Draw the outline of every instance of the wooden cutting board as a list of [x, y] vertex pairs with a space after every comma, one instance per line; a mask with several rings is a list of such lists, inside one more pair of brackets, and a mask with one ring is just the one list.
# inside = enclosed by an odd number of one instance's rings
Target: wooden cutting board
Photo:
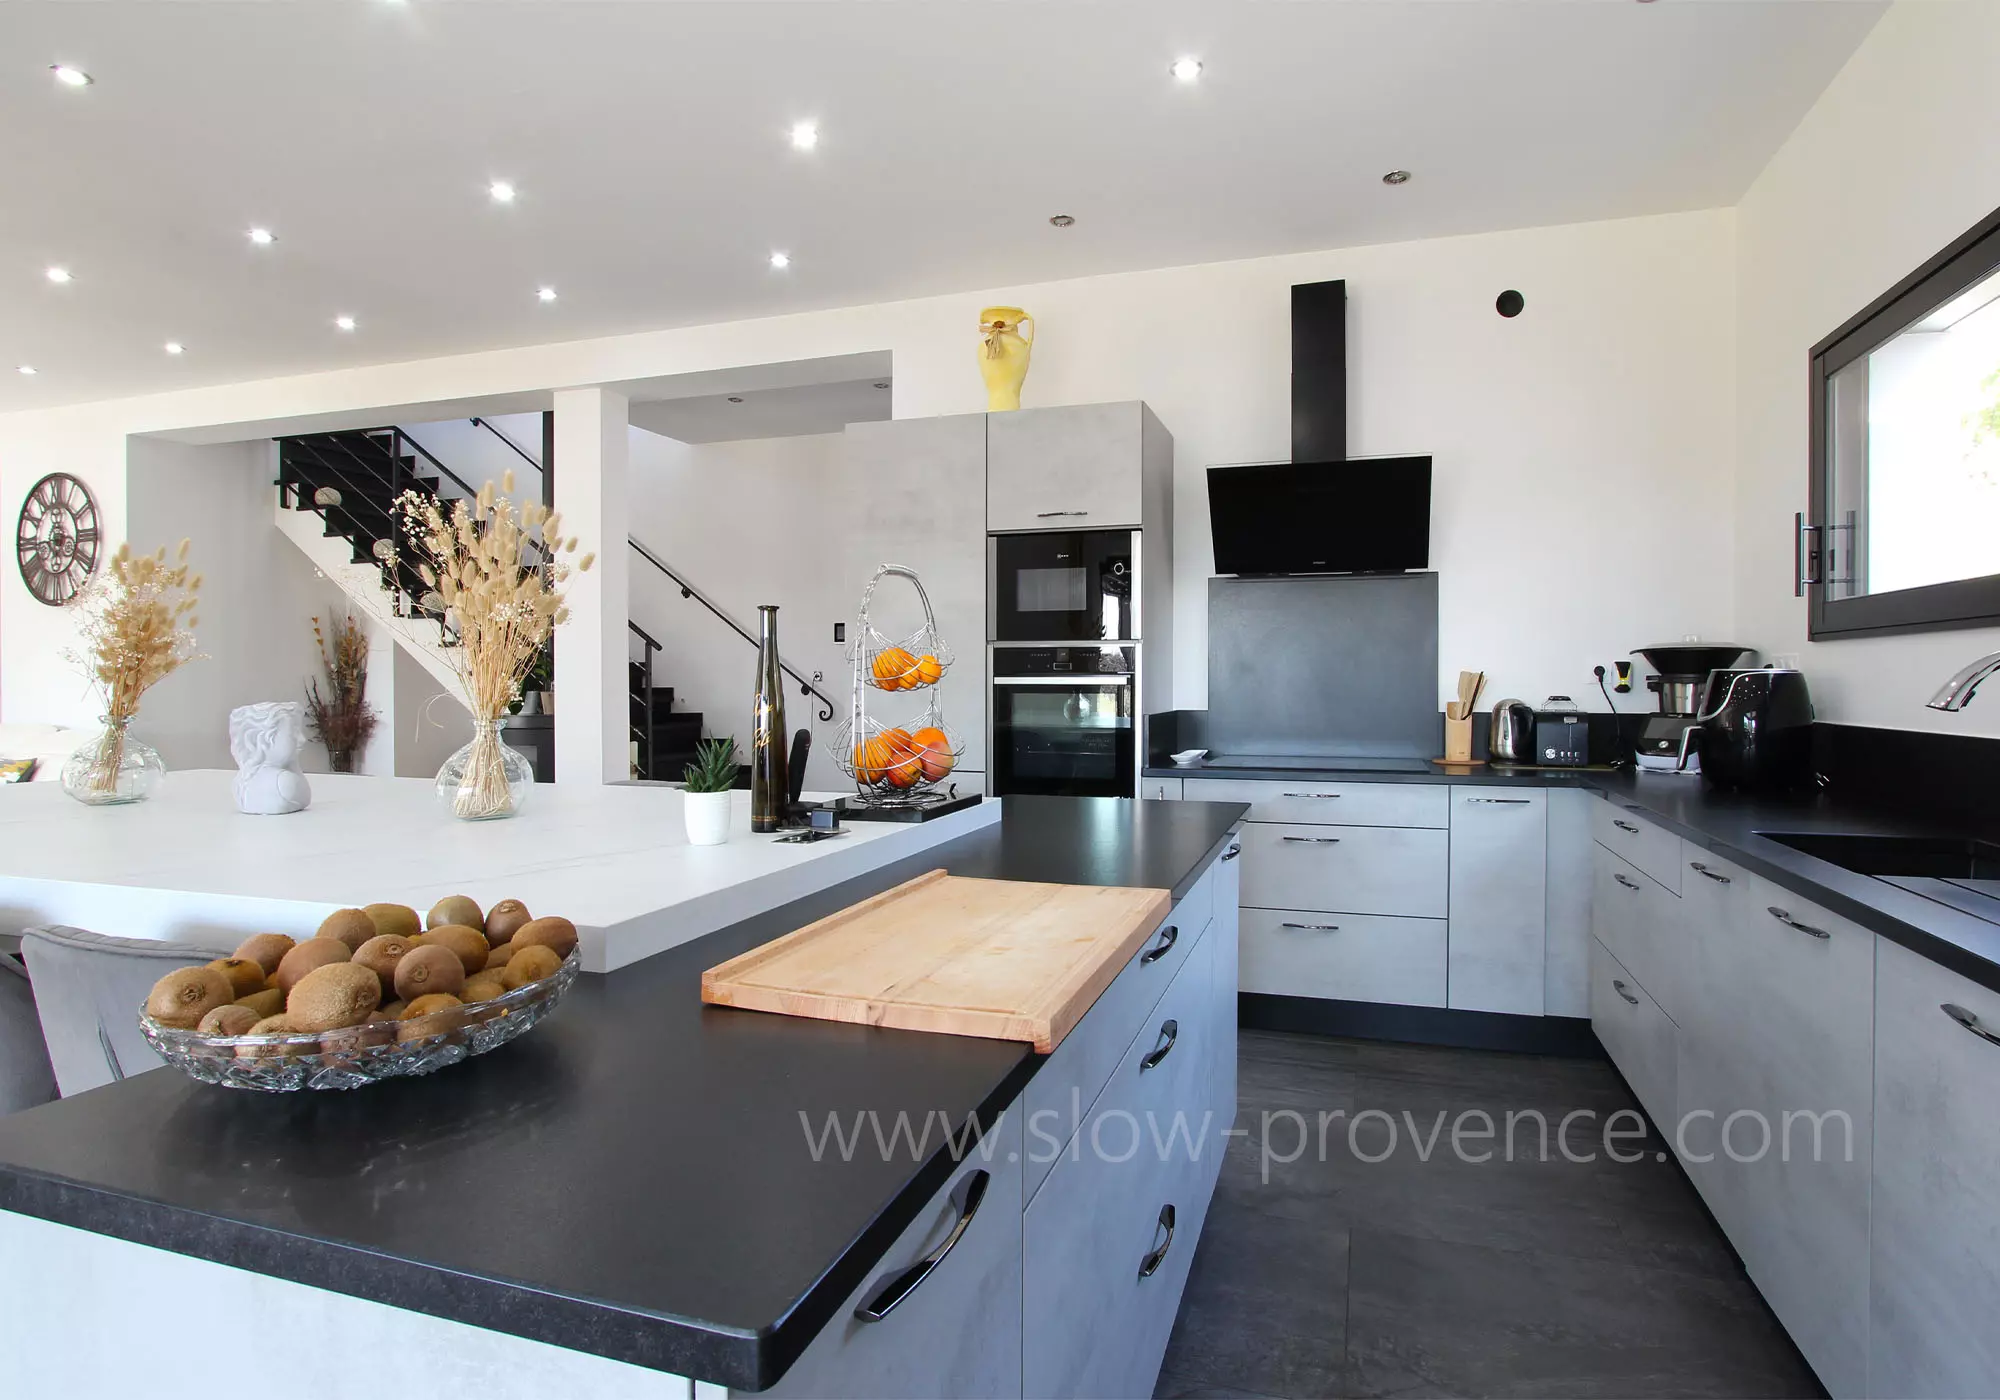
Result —
[[1048, 1054], [1081, 1018], [1172, 907], [1167, 891], [960, 878], [936, 869], [704, 972], [703, 1002], [822, 1019], [1025, 1042]]

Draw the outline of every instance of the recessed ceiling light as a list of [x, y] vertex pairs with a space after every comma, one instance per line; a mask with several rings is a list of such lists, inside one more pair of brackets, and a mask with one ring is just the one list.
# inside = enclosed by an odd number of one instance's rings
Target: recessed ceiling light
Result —
[[184, 353], [185, 347], [182, 343], [175, 341], [165, 342], [164, 349], [165, 353], [174, 356], [178, 356]]
[[770, 256], [769, 261], [771, 267], [776, 270], [784, 270], [790, 266], [791, 260], [788, 254], [782, 251], [773, 251]]
[[51, 71], [57, 81], [67, 86], [81, 87], [91, 85], [95, 81], [88, 73], [68, 65], [57, 64], [51, 66]]
[[1193, 83], [1199, 79], [1203, 66], [1199, 60], [1190, 56], [1178, 58], [1171, 66], [1170, 71], [1175, 79], [1183, 83]]
[[58, 266], [52, 266], [46, 269], [45, 275], [48, 281], [55, 284], [67, 284], [73, 280], [72, 275], [68, 269]]
[[507, 181], [495, 180], [489, 186], [489, 193], [494, 202], [505, 203], [510, 203], [514, 201], [517, 193], [514, 185]]
[[791, 144], [796, 150], [807, 151], [815, 149], [820, 137], [815, 123], [809, 122], [799, 122], [792, 127], [790, 133]]
[[1392, 170], [1382, 176], [1382, 182], [1387, 185], [1396, 186], [1408, 183], [1412, 177], [1408, 170]]
[[1050, 217], [1048, 221], [1052, 226], [1060, 229], [1073, 226], [1076, 221], [1073, 216], [1065, 214], [1058, 214]]
[[553, 287], [544, 286], [539, 288], [536, 295], [539, 301], [546, 303], [554, 302], [557, 298], [557, 293]]
[[32, 365], [17, 365], [17, 372], [23, 375], [33, 376], [38, 372]]
[[252, 243], [259, 246], [267, 246], [273, 244], [276, 240], [274, 233], [270, 229], [260, 226], [254, 226], [247, 231], [247, 236]]
[[346, 332], [350, 332], [356, 329], [357, 324], [355, 318], [349, 315], [341, 315], [336, 317], [334, 323], [337, 329]]

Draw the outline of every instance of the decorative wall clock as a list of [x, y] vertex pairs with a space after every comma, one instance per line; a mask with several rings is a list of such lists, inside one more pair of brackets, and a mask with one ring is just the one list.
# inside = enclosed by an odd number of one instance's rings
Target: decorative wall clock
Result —
[[63, 606], [72, 600], [95, 571], [100, 555], [100, 526], [95, 501], [85, 484], [67, 473], [50, 473], [35, 484], [22, 507], [17, 528], [17, 558], [22, 579], [34, 598], [49, 606]]

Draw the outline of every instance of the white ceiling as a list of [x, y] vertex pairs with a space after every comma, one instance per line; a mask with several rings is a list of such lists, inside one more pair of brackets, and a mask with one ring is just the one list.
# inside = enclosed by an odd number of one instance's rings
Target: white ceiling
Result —
[[[998, 3], [993, 0], [736, 0], [611, 4], [351, 0], [343, 4], [6, 0], [0, 27], [0, 411], [298, 372], [1153, 266], [1733, 203], [1883, 10], [1846, 0], [1626, 0]], [[786, 132], [802, 118], [820, 123], [819, 149], [795, 153]], [[1207, 65], [1198, 85], [1177, 85], [1165, 70], [1182, 53]], [[47, 72], [58, 61], [90, 71], [95, 86], [63, 88]], [[497, 177], [519, 186], [515, 205], [493, 205], [485, 189]], [[277, 231], [274, 247], [249, 246], [251, 224]], [[1391, 190], [1378, 177], [1400, 166], [1416, 178]], [[74, 271], [67, 287], [44, 279], [52, 263]], [[793, 255], [785, 273], [767, 266], [773, 248]]]
[[891, 399], [888, 380], [861, 380], [766, 389], [630, 403], [629, 422], [639, 427], [685, 443], [705, 443], [840, 432], [848, 423], [889, 419]]

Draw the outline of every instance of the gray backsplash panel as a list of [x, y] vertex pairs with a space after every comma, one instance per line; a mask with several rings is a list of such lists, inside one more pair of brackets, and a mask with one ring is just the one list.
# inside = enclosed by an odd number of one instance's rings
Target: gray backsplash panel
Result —
[[1208, 743], [1216, 754], [1430, 758], [1439, 753], [1438, 577], [1434, 572], [1395, 575], [1256, 579], [1220, 577], [1210, 579]]

